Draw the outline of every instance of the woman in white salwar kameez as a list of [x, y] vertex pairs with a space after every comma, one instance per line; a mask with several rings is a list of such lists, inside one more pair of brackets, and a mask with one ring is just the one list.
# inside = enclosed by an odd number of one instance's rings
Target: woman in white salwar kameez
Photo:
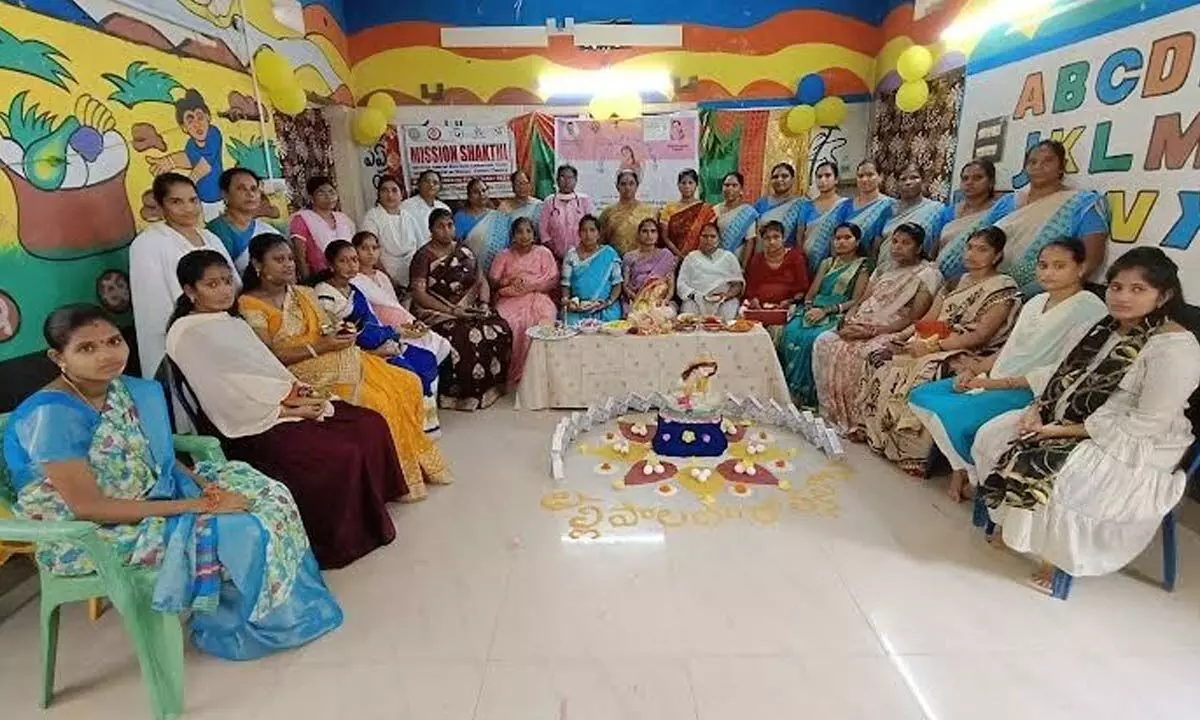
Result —
[[377, 191], [377, 204], [364, 215], [361, 229], [370, 233], [376, 238], [379, 252], [378, 263], [394, 285], [406, 290], [409, 284], [409, 269], [413, 255], [417, 249], [427, 241], [427, 230], [423, 230], [416, 218], [402, 207], [404, 199], [401, 183], [395, 177], [385, 176], [380, 179]]
[[1041, 557], [1044, 566], [1032, 577], [1034, 586], [1049, 592], [1055, 567], [1073, 576], [1100, 575], [1116, 571], [1134, 559], [1152, 539], [1162, 519], [1181, 499], [1187, 481], [1178, 465], [1193, 440], [1193, 430], [1184, 413], [1189, 397], [1200, 383], [1200, 342], [1173, 319], [1184, 302], [1177, 267], [1159, 248], [1142, 246], [1129, 251], [1109, 267], [1106, 299], [1109, 315], [1092, 327], [1059, 366], [1036, 403], [1024, 412], [1012, 411], [989, 422], [978, 432], [972, 451], [984, 481], [978, 489], [1005, 545]]
[[741, 266], [737, 257], [731, 252], [720, 247], [720, 233], [715, 223], [709, 223], [703, 227], [700, 233], [700, 248], [688, 254], [682, 263], [676, 283], [678, 295], [681, 301], [681, 314], [715, 315], [728, 322], [736, 319], [740, 304], [740, 298], [745, 287]]
[[[129, 249], [131, 299], [142, 377], [154, 378], [165, 355], [167, 326], [176, 301], [182, 291], [175, 274], [180, 258], [194, 250], [208, 249], [218, 252], [234, 267], [220, 238], [204, 228], [199, 199], [193, 181], [184, 175], [170, 172], [157, 176], [153, 182], [152, 193], [163, 214], [164, 221], [152, 224], [135, 238]], [[235, 272], [235, 281], [240, 285]]]

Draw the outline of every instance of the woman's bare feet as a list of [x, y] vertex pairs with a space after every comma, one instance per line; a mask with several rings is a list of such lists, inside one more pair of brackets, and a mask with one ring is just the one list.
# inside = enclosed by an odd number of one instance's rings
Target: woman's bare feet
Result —
[[952, 473], [948, 491], [948, 495], [954, 502], [959, 503], [963, 502], [967, 497], [965, 490], [967, 484], [967, 475], [965, 470], [956, 470]]
[[1029, 579], [1030, 586], [1039, 591], [1048, 594], [1052, 594], [1053, 579], [1055, 570], [1054, 566], [1048, 563], [1042, 563], [1038, 570], [1033, 573]]

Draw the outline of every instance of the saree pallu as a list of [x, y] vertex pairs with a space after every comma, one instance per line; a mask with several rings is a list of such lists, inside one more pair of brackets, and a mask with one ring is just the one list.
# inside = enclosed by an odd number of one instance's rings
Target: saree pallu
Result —
[[[481, 317], [459, 318], [430, 308], [416, 307], [415, 312], [417, 317], [450, 342], [452, 349], [450, 362], [442, 364], [439, 385], [439, 404], [444, 408], [470, 411], [489, 407], [505, 393], [513, 345], [512, 331], [502, 317], [494, 313]], [[414, 257], [414, 278], [425, 278], [427, 291], [453, 306], [467, 306], [477, 282], [477, 261], [469, 249], [459, 245], [448, 256], [437, 258], [427, 244]]]
[[[916, 358], [899, 354], [882, 363], [864, 382], [857, 404], [861, 409], [866, 438], [872, 449], [898, 464], [906, 473], [922, 476], [933, 445], [932, 437], [908, 403], [909, 392], [915, 387], [953, 375], [967, 359], [986, 358], [998, 352], [1011, 330], [1020, 306], [1020, 301], [1015, 282], [1006, 275], [995, 275], [981, 282], [946, 294], [938, 320], [950, 326], [952, 335], [973, 332], [981, 316], [997, 305], [1008, 305], [1006, 320], [984, 346], [970, 352], [957, 350], [937, 352]], [[882, 351], [890, 355], [891, 349]]]
[[[813, 369], [820, 413], [844, 434], [854, 430], [861, 424], [861, 409], [857, 402], [863, 378], [882, 364], [881, 351], [888, 349], [892, 341], [907, 337], [908, 332], [886, 333], [864, 340], [844, 340], [833, 330], [820, 334], [813, 346]], [[922, 286], [934, 295], [941, 282], [940, 274], [927, 263], [919, 263], [912, 266], [873, 273], [866, 297], [859, 306], [846, 315], [842, 325], [861, 324], [887, 326], [899, 321]]]
[[483, 272], [487, 274], [495, 257], [508, 246], [510, 239], [510, 217], [496, 210], [488, 210], [478, 218], [461, 210], [454, 214], [456, 236], [474, 253]]
[[797, 231], [799, 227], [806, 225], [813, 212], [811, 201], [802, 196], [793, 196], [777, 202], [772, 197], [760, 197], [753, 206], [758, 213], [757, 225], [760, 229], [766, 222], [777, 221], [784, 225], [784, 239], [786, 247], [794, 247], [797, 243]]
[[[564, 297], [595, 301], [607, 301], [612, 293], [612, 289], [623, 282], [620, 257], [611, 246], [603, 245], [586, 259], [580, 259], [577, 247], [569, 250], [563, 262], [561, 279]], [[565, 312], [566, 325], [573, 326], [586, 319], [594, 319], [604, 322], [621, 319], [621, 306], [617, 301], [602, 310], [587, 312]]]
[[[834, 313], [817, 323], [810, 323], [804, 319], [804, 310], [798, 307], [795, 314], [786, 325], [778, 342], [777, 351], [791, 395], [801, 407], [817, 407], [817, 393], [813, 372], [812, 352], [814, 343], [821, 334], [836, 327], [841, 318], [840, 314]], [[821, 264], [825, 271], [818, 293], [813, 300], [813, 307], [828, 308], [850, 301], [859, 275], [866, 266], [866, 259], [859, 257], [845, 264], [835, 264], [833, 258], [826, 258]]]
[[809, 272], [814, 276], [821, 263], [831, 257], [834, 233], [838, 225], [842, 223], [844, 215], [853, 202], [848, 198], [839, 198], [828, 211], [821, 213], [814, 204], [812, 208], [812, 215], [806, 225], [804, 240], [804, 251], [807, 258]]
[[758, 213], [752, 205], [745, 203], [729, 208], [724, 202], [714, 207], [714, 211], [717, 216], [717, 223], [720, 234], [721, 247], [739, 256], [746, 243], [755, 237], [755, 230]]
[[1073, 237], [1078, 238], [1098, 232], [1108, 233], [1108, 206], [1104, 196], [1090, 190], [1063, 189], [1053, 194], [1021, 206], [1017, 205], [1019, 193], [1010, 194], [993, 205], [992, 215], [1005, 214], [999, 219], [992, 219], [991, 223], [1003, 230], [1008, 238], [1000, 271], [1011, 275], [1024, 295], [1030, 296], [1042, 291], [1036, 280], [1036, 268], [1038, 253], [1050, 242], [1061, 237]]
[[677, 248], [680, 257], [685, 257], [689, 253], [699, 248], [699, 240], [700, 232], [704, 225], [718, 221], [713, 206], [698, 200], [691, 203], [669, 202], [660, 211], [660, 222], [665, 225], [667, 238]]
[[653, 206], [645, 203], [638, 202], [631, 205], [625, 205], [618, 203], [606, 207], [599, 216], [602, 241], [617, 250], [622, 255], [637, 246], [637, 230], [640, 223], [647, 219], [656, 219], [657, 211]]
[[844, 216], [841, 221], [853, 223], [859, 227], [862, 232], [861, 247], [865, 254], [871, 253], [883, 233], [883, 228], [894, 209], [895, 199], [888, 196], [881, 196], [861, 207], [857, 206], [852, 198], [844, 211]]
[[955, 210], [955, 216], [942, 226], [939, 236], [939, 248], [935, 259], [939, 268], [947, 282], [957, 280], [966, 272], [963, 262], [967, 240], [976, 230], [994, 223], [1004, 215], [1003, 211], [997, 208], [998, 203], [994, 203], [989, 209], [962, 216]]
[[912, 223], [921, 226], [925, 232], [925, 240], [924, 247], [927, 257], [931, 257], [941, 230], [941, 221], [945, 207], [942, 203], [923, 197], [920, 202], [909, 208], [902, 208], [898, 200], [894, 205], [887, 221], [883, 226], [877, 252], [876, 267], [891, 267], [895, 264], [891, 257], [891, 235], [901, 224]]
[[426, 433], [435, 434], [440, 433], [440, 425], [437, 413], [437, 397], [438, 361], [432, 351], [410, 344], [402, 338], [396, 329], [381, 322], [372, 309], [364, 293], [352, 284], [349, 297], [342, 295], [341, 291], [327, 283], [318, 283], [314, 289], [324, 309], [334, 318], [353, 323], [358, 330], [356, 345], [370, 353], [390, 341], [397, 343], [401, 349], [398, 354], [384, 358], [388, 364], [416, 375], [421, 381], [424, 400], [424, 427]]
[[[388, 365], [382, 358], [362, 352], [355, 346], [291, 364], [287, 367], [300, 381], [354, 404], [374, 410], [387, 420], [411, 498], [416, 499], [426, 496], [425, 482], [442, 483], [449, 481], [449, 472], [440, 451], [424, 431], [423, 395], [419, 378], [413, 374]], [[238, 301], [244, 319], [255, 329], [267, 332], [275, 346], [303, 348], [314, 344], [320, 337], [324, 315], [312, 290], [302, 286], [290, 286], [285, 297], [283, 311], [265, 301], [244, 293]]]
[[241, 460], [285, 484], [295, 500], [317, 560], [323, 569], [341, 568], [394, 540], [396, 532], [386, 505], [408, 492], [387, 422], [376, 412], [336, 401], [334, 414], [319, 421], [283, 422], [260, 434], [224, 440], [223, 444], [232, 459]]
[[521, 379], [530, 343], [526, 331], [530, 328], [545, 322], [553, 322], [557, 316], [557, 306], [546, 293], [558, 285], [559, 275], [555, 260], [550, 250], [540, 246], [534, 246], [523, 255], [510, 248], [499, 255], [492, 267], [492, 278], [498, 289], [500, 283], [511, 278], [522, 278], [531, 291], [519, 296], [505, 296], [497, 290], [496, 312], [507, 322], [512, 333], [512, 351], [508, 381], [509, 385], [515, 386]]
[[[373, 311], [380, 320], [399, 332], [412, 325], [416, 320], [412, 313], [400, 302], [393, 287], [390, 277], [380, 269], [361, 273], [350, 281], [365, 295]], [[434, 354], [439, 365], [450, 356], [451, 349], [449, 343], [445, 339], [433, 332], [427, 332], [419, 338], [405, 337], [405, 343], [428, 350]]]
[[[245, 495], [250, 501], [247, 512], [212, 515], [189, 513], [169, 517], [148, 517], [136, 524], [106, 524], [96, 531], [122, 562], [154, 572], [153, 608], [160, 612], [178, 614], [189, 611], [192, 640], [199, 649], [226, 659], [249, 660], [309, 642], [341, 625], [343, 614], [322, 581], [295, 504], [286, 488], [241, 462], [199, 462], [193, 471], [210, 483]], [[104, 408], [99, 412], [73, 395], [57, 390], [39, 390], [14, 411], [4, 441], [4, 452], [18, 496], [14, 510], [19, 517], [47, 520], [74, 520], [73, 513], [42, 470], [43, 464], [78, 459], [88, 462], [100, 491], [107, 497], [125, 500], [170, 500], [200, 497], [201, 489], [175, 460], [167, 404], [158, 383], [120, 376], [111, 383]], [[38, 544], [37, 558], [44, 571], [72, 577], [96, 571], [84, 547], [68, 542]]]

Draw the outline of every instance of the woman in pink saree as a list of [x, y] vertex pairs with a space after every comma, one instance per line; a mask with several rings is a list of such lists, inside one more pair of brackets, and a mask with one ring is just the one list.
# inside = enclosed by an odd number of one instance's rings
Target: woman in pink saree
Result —
[[826, 331], [818, 337], [813, 346], [813, 369], [821, 415], [844, 434], [860, 440], [861, 408], [857, 403], [861, 383], [872, 375], [867, 369], [880, 366], [891, 355], [885, 351], [898, 346], [914, 333], [912, 324], [926, 313], [942, 282], [941, 274], [921, 254], [925, 233], [920, 226], [905, 223], [894, 231], [891, 240], [892, 266], [875, 270], [870, 279], [865, 295], [846, 313], [837, 329]]
[[513, 330], [513, 351], [509, 374], [509, 385], [515, 387], [521, 378], [530, 343], [526, 331], [533, 326], [554, 321], [557, 315], [556, 305], [546, 292], [556, 287], [559, 281], [559, 271], [553, 255], [546, 247], [534, 244], [534, 228], [530, 218], [520, 217], [513, 221], [510, 230], [510, 246], [495, 257], [490, 269], [490, 278], [497, 292], [496, 310]]

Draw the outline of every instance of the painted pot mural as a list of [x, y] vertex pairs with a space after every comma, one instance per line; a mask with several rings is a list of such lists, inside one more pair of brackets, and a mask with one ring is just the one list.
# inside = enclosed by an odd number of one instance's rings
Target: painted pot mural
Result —
[[[60, 118], [27, 101], [27, 91], [14, 95], [7, 111], [0, 114], [0, 167], [12, 184], [16, 202], [18, 239], [27, 252], [41, 258], [63, 260], [101, 253], [128, 244], [136, 233], [136, 225], [128, 203], [125, 183], [130, 154], [124, 137], [117, 131], [114, 117], [105, 105], [88, 94], [79, 96], [72, 114]], [[48, 223], [45, 218], [57, 218], [56, 222]]]

